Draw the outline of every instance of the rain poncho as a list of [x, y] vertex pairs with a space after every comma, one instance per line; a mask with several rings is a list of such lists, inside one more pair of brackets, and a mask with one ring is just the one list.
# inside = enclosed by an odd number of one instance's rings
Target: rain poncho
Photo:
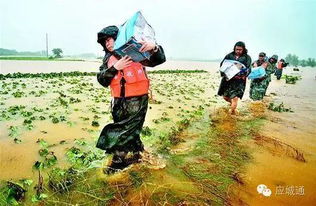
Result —
[[[224, 73], [221, 73], [223, 77], [221, 81], [220, 86], [218, 91], [218, 95], [223, 96], [225, 96], [231, 98], [237, 97], [242, 98], [246, 87], [246, 77], [248, 74], [249, 70], [246, 70], [246, 72], [241, 72], [235, 75], [234, 77], [227, 81], [226, 77]], [[227, 54], [224, 59], [221, 63], [220, 66], [222, 66], [225, 60], [232, 60], [237, 61], [242, 64], [245, 65], [246, 68], [250, 68], [251, 64], [251, 58], [249, 55], [245, 54], [236, 59], [234, 52], [230, 52], [232, 53]]]
[[[104, 127], [101, 133], [96, 146], [101, 149], [105, 150], [106, 153], [113, 153], [117, 151], [134, 152], [143, 151], [143, 145], [140, 139], [140, 134], [143, 124], [144, 123], [148, 105], [148, 95], [141, 95], [143, 96], [113, 98], [111, 104], [111, 110], [114, 122], [109, 124]], [[97, 79], [100, 84], [105, 87], [109, 86], [112, 80], [118, 71], [113, 66], [107, 67], [110, 56], [114, 54], [105, 49], [104, 48], [105, 54], [102, 65], [100, 67], [100, 71], [97, 75]], [[160, 45], [157, 51], [151, 54], [150, 58], [140, 62], [144, 66], [153, 67], [162, 63], [166, 60], [163, 49]], [[114, 27], [106, 27], [98, 33], [98, 36], [101, 40], [97, 42], [101, 43], [102, 37], [113, 35]], [[110, 37], [117, 39], [115, 35]]]
[[144, 95], [139, 97], [125, 98], [113, 98], [111, 105], [111, 110], [113, 118], [114, 123], [110, 123], [104, 127], [101, 133], [96, 146], [99, 148], [104, 150], [108, 153], [113, 153], [116, 151], [134, 152], [143, 151], [143, 145], [140, 139], [140, 133], [142, 129], [143, 123], [144, 123], [148, 105], [148, 95]]

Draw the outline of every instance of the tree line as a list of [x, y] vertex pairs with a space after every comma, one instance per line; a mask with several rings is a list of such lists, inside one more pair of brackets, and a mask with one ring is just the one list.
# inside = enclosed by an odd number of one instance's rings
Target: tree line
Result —
[[316, 65], [316, 60], [313, 58], [303, 59], [299, 59], [299, 57], [297, 55], [293, 54], [289, 54], [285, 57], [285, 61], [291, 65], [294, 66], [300, 66], [307, 67], [305, 66], [315, 67]]
[[[32, 52], [28, 51], [19, 52], [15, 50], [6, 49], [2, 48], [0, 48], [0, 56], [46, 56], [46, 51], [43, 50], [43, 51]], [[50, 58], [61, 58], [63, 53], [62, 49], [60, 48], [55, 48], [53, 49], [52, 50], [53, 56], [50, 56]]]

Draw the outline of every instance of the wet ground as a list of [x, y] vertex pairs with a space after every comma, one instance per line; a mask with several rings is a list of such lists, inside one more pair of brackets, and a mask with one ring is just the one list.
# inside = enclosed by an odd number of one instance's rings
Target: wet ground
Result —
[[[110, 187], [115, 192], [111, 204], [151, 205], [155, 203], [165, 205], [215, 204], [250, 205], [312, 205], [315, 201], [316, 157], [314, 152], [316, 148], [315, 129], [316, 102], [315, 79], [316, 70], [306, 68], [294, 74], [303, 76], [296, 84], [285, 84], [284, 79], [279, 81], [273, 79], [263, 104], [251, 103], [248, 97], [249, 83], [244, 97], [239, 106], [241, 112], [239, 116], [231, 118], [227, 113], [226, 103], [219, 97], [214, 97], [220, 79], [214, 67], [209, 67], [209, 74], [181, 74], [177, 75], [157, 74], [151, 75], [153, 96], [144, 127], [149, 127], [152, 135], [142, 137], [148, 150], [154, 154], [166, 154], [149, 158], [149, 163], [140, 164], [127, 171], [127, 175]], [[50, 145], [49, 150], [53, 151], [59, 161], [55, 166], [65, 168], [71, 165], [65, 155], [68, 149], [74, 146], [94, 151], [94, 143], [102, 126], [111, 121], [109, 110], [109, 92], [99, 86], [94, 77], [73, 77], [75, 78], [45, 79], [8, 79], [1, 82], [1, 90], [0, 153], [2, 170], [0, 176], [1, 180], [17, 180], [25, 178], [37, 180], [37, 172], [31, 167], [41, 158], [38, 152], [43, 147], [37, 141], [42, 138]], [[294, 112], [275, 112], [265, 109], [270, 102], [278, 104], [283, 102], [286, 107], [291, 108]], [[273, 193], [268, 197], [257, 193], [258, 184], [265, 184]], [[174, 133], [174, 139], [167, 135], [174, 129], [186, 125], [185, 121], [196, 122], [181, 132]], [[97, 179], [107, 179], [100, 168]], [[156, 152], [157, 148], [170, 151], [168, 154]], [[100, 126], [92, 126], [92, 121], [97, 121]], [[97, 201], [89, 193], [93, 205]], [[162, 144], [166, 140], [175, 142], [168, 144]], [[265, 122], [257, 125], [256, 119]], [[285, 73], [293, 73], [290, 67]], [[58, 123], [53, 123], [53, 118], [58, 119]], [[156, 159], [163, 159], [157, 164]], [[30, 120], [33, 116], [31, 123], [24, 120]], [[197, 118], [201, 113], [203, 118]], [[86, 65], [82, 69], [86, 71]]]
[[[35, 161], [39, 159], [38, 151], [42, 148], [36, 141], [43, 139], [48, 143], [59, 161], [58, 165], [64, 167], [68, 166], [64, 151], [76, 145], [75, 140], [82, 140], [93, 148], [102, 127], [111, 121], [110, 108], [110, 99], [109, 90], [100, 87], [94, 77], [63, 77], [65, 78], [41, 79], [37, 78], [7, 79], [1, 82], [2, 91], [1, 102], [0, 140], [1, 166], [6, 169], [2, 171], [0, 176], [1, 180], [28, 178], [36, 178], [38, 173], [31, 169]], [[150, 103], [145, 125], [154, 133], [168, 133], [171, 127], [175, 126], [178, 121], [189, 118], [193, 111], [202, 106], [206, 108], [205, 104], [212, 98], [209, 93], [214, 81], [209, 81], [208, 75], [198, 74], [180, 74], [176, 75], [162, 74], [154, 74], [150, 76], [152, 83], [152, 99]], [[147, 147], [152, 147], [157, 141], [150, 137], [144, 137]], [[98, 121], [97, 127], [92, 125], [93, 121]], [[18, 93], [22, 96], [16, 97], [12, 96]], [[204, 100], [204, 94], [207, 94], [208, 98]], [[193, 83], [194, 79], [201, 80]]]

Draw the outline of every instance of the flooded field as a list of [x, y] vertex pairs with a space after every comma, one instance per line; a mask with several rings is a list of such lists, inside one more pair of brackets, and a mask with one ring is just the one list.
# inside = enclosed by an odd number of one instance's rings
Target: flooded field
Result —
[[[25, 73], [29, 72], [33, 73], [37, 73], [44, 72], [42, 73], [57, 72], [67, 72], [71, 71], [92, 72], [97, 72], [102, 62], [99, 58], [95, 60], [79, 61], [30, 61], [20, 60], [16, 61], [8, 60], [0, 60], [0, 73], [5, 74], [18, 72]], [[189, 61], [183, 61], [169, 60], [164, 63], [153, 68], [147, 68], [149, 71], [154, 70], [161, 70], [168, 69], [177, 70], [175, 69], [182, 70], [204, 70], [209, 71], [215, 68], [218, 64], [218, 62]]]
[[[222, 98], [215, 96], [220, 80], [213, 63], [200, 63], [196, 69], [207, 69], [207, 73], [162, 73], [150, 74], [151, 84], [151, 98], [142, 136], [148, 154], [143, 163], [135, 165], [120, 173], [110, 176], [103, 174], [103, 168], [107, 163], [108, 156], [102, 151], [95, 148], [95, 143], [103, 126], [111, 121], [109, 90], [101, 87], [94, 76], [84, 75], [61, 76], [48, 74], [40, 78], [3, 78], [0, 84], [0, 159], [1, 171], [0, 175], [2, 196], [0, 198], [1, 205], [13, 199], [7, 199], [9, 192], [5, 189], [8, 181], [19, 185], [27, 191], [21, 204], [30, 205], [35, 201], [45, 205], [223, 205], [311, 205], [315, 200], [315, 191], [316, 157], [314, 153], [316, 148], [315, 129], [316, 121], [315, 84], [315, 70], [308, 68], [294, 74], [303, 77], [295, 84], [285, 84], [284, 78], [279, 81], [273, 80], [263, 103], [253, 103], [248, 99], [249, 84], [246, 91], [245, 97], [239, 106], [240, 116], [231, 116], [227, 114], [227, 107]], [[277, 112], [266, 109], [271, 102], [277, 105], [283, 103], [285, 108], [291, 108], [292, 112]], [[273, 192], [269, 198], [257, 193], [257, 187], [263, 183]], [[63, 63], [63, 68], [56, 70], [55, 66], [45, 69], [46, 72], [72, 71], [72, 67]], [[180, 65], [189, 65], [183, 62], [173, 65], [172, 69], [188, 69]], [[5, 67], [1, 60], [3, 74], [11, 72], [13, 67]], [[100, 63], [95, 62], [91, 64], [91, 71], [97, 71]], [[43, 63], [33, 63], [33, 73], [44, 72], [40, 67], [36, 69], [34, 65]], [[82, 66], [78, 71], [90, 71], [87, 65]], [[12, 71], [24, 73], [20, 69]], [[292, 73], [292, 68], [285, 72]], [[194, 69], [194, 62], [190, 67]], [[295, 194], [288, 192], [293, 190]]]

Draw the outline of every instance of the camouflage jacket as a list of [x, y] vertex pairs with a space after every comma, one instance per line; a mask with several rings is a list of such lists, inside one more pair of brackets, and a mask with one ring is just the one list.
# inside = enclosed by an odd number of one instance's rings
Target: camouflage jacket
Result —
[[265, 76], [268, 81], [271, 81], [271, 74], [274, 74], [276, 69], [276, 65], [274, 64], [268, 63], [268, 65], [266, 69], [266, 75]]

